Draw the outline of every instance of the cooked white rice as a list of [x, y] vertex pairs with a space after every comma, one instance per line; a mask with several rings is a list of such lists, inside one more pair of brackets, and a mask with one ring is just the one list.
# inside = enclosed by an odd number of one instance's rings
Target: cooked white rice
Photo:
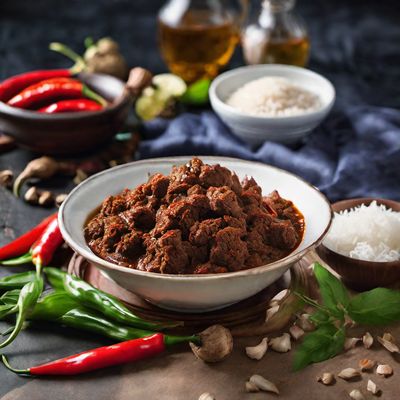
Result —
[[293, 84], [285, 78], [269, 76], [254, 80], [247, 83], [235, 91], [228, 99], [226, 103], [243, 113], [251, 115], [271, 117], [288, 116], [299, 115], [318, 110], [321, 106], [321, 102], [319, 97], [313, 93], [299, 86]]
[[384, 205], [377, 205], [375, 200], [368, 206], [362, 205], [358, 207], [335, 214], [331, 227], [328, 234], [324, 239], [323, 244], [330, 249], [336, 252], [353, 258], [362, 260], [384, 262], [400, 260], [400, 212], [396, 212], [386, 208]]

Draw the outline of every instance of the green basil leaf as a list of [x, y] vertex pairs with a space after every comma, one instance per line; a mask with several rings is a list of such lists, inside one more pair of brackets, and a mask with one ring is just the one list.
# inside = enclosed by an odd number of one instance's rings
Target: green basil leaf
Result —
[[321, 326], [316, 330], [306, 335], [301, 345], [295, 353], [293, 368], [296, 371], [300, 370], [310, 364], [320, 362], [336, 356], [343, 348], [345, 339], [345, 331], [343, 327], [339, 329], [332, 324], [326, 324]]
[[341, 319], [343, 319], [344, 314], [343, 312], [343, 308], [346, 309], [349, 303], [350, 299], [349, 295], [346, 288], [339, 279], [329, 272], [326, 268], [322, 267], [319, 263], [314, 263], [314, 273], [320, 287], [320, 290], [324, 305], [332, 312], [332, 314]]
[[348, 306], [348, 312], [350, 317], [356, 322], [360, 324], [373, 325], [386, 325], [400, 320], [400, 291], [383, 288], [377, 288], [372, 290], [358, 294], [352, 298]]
[[318, 326], [329, 323], [331, 322], [331, 318], [329, 314], [321, 310], [319, 310], [315, 312], [309, 317], [309, 320], [313, 323]]
[[209, 89], [211, 82], [209, 79], [202, 79], [197, 81], [190, 85], [186, 91], [180, 99], [180, 101], [187, 104], [198, 105], [202, 105], [208, 103], [208, 95]]

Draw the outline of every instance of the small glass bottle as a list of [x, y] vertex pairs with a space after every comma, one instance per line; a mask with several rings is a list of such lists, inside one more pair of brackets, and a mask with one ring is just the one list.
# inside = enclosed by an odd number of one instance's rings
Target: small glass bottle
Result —
[[170, 71], [178, 75], [188, 82], [192, 82], [204, 78], [214, 78], [220, 69], [228, 63], [239, 40], [239, 29], [238, 25], [245, 1], [241, 0], [232, 1], [222, 0], [205, 1], [201, 0], [169, 0], [160, 11], [158, 16], [159, 36], [159, 43], [162, 55]]
[[304, 66], [308, 63], [310, 44], [305, 26], [301, 19], [291, 11], [295, 4], [295, 0], [263, 0], [261, 4], [261, 10], [256, 19], [249, 23], [242, 33], [242, 41], [244, 57], [247, 64], [265, 64], [269, 63], [286, 64], [300, 66]]

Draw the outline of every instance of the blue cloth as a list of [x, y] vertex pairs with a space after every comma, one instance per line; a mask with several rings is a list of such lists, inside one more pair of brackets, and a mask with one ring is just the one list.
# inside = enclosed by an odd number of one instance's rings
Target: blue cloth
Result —
[[266, 142], [257, 149], [253, 149], [231, 133], [215, 114], [209, 111], [198, 114], [184, 114], [171, 121], [159, 119], [146, 123], [144, 138], [139, 147], [139, 158], [147, 158], [180, 155], [215, 155], [228, 156], [267, 163], [290, 171], [306, 179], [322, 190], [332, 201], [354, 197], [381, 197], [400, 200], [400, 112], [387, 108], [359, 106], [349, 108], [347, 112], [338, 112], [331, 114], [327, 120], [309, 136], [303, 144], [296, 148], [292, 148], [276, 143]]

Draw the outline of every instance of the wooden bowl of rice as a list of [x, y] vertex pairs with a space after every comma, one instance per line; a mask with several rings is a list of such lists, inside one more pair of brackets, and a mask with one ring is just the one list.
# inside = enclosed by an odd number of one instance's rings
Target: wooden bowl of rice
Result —
[[[321, 259], [340, 275], [344, 283], [349, 287], [355, 290], [362, 291], [378, 287], [399, 287], [400, 281], [400, 259], [392, 261], [368, 261], [364, 259], [360, 259], [341, 254], [329, 248], [325, 239], [323, 243], [318, 246], [316, 250]], [[400, 212], [400, 203], [392, 200], [368, 198], [358, 198], [341, 201], [333, 204], [332, 208], [335, 213], [352, 209], [361, 205], [370, 206], [373, 201], [376, 201], [377, 205], [383, 205], [388, 211]], [[343, 229], [344, 240], [351, 240], [355, 241], [354, 234], [354, 230], [365, 228], [361, 220], [359, 224], [354, 224], [347, 230]], [[371, 241], [375, 241], [379, 240], [379, 232], [371, 230], [366, 235], [371, 236]], [[386, 221], [381, 221], [380, 224], [383, 228]], [[397, 237], [400, 242], [400, 232], [397, 231]], [[356, 246], [361, 247], [356, 242]], [[329, 238], [329, 234], [325, 238]], [[382, 258], [382, 254], [378, 255]]]

